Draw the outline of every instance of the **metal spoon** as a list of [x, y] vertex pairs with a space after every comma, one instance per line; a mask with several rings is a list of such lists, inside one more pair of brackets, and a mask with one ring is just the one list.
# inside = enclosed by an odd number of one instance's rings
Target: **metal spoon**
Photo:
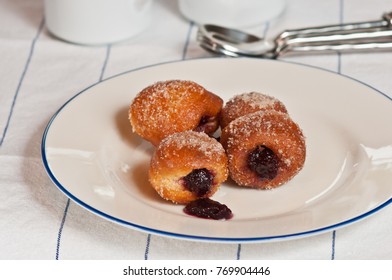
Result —
[[274, 40], [270, 41], [242, 31], [215, 25], [207, 24], [200, 26], [198, 32], [197, 39], [201, 47], [209, 51], [216, 53], [234, 57], [243, 56], [274, 58], [289, 52], [310, 53], [308, 52], [346, 51], [387, 50], [392, 50], [392, 12], [384, 13], [381, 20], [373, 21], [313, 27], [298, 29], [287, 30], [278, 35]]

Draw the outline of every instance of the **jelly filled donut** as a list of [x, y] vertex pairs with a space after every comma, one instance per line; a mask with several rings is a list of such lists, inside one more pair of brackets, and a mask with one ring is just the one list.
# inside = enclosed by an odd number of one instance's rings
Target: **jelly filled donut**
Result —
[[174, 203], [185, 204], [200, 198], [207, 198], [213, 195], [218, 189], [221, 183], [225, 181], [228, 177], [227, 156], [221, 144], [215, 139], [202, 132], [188, 131], [173, 134], [162, 140], [156, 149], [151, 159], [149, 173], [149, 180], [151, 184], [161, 197]]
[[250, 92], [237, 95], [230, 99], [225, 105], [222, 110], [220, 124], [222, 128], [226, 127], [230, 122], [239, 117], [251, 113], [262, 110], [269, 110], [273, 109], [280, 112], [287, 113], [285, 105], [280, 101], [274, 97], [262, 93], [256, 92]]
[[208, 91], [203, 87], [193, 81], [176, 80], [158, 82], [142, 90], [135, 98], [130, 106], [129, 113], [129, 119], [135, 132], [155, 146], [157, 146], [162, 139], [174, 133], [188, 130], [192, 130], [204, 132], [208, 134], [213, 134], [219, 126], [219, 117], [223, 104], [223, 100], [216, 95]]
[[231, 122], [222, 132], [221, 139], [222, 144], [225, 148], [228, 155], [230, 176], [238, 185], [262, 189], [270, 189], [284, 184], [297, 174], [303, 167], [305, 160], [306, 152], [305, 139], [299, 127], [286, 113], [271, 110], [269, 111], [260, 111], [240, 117]]

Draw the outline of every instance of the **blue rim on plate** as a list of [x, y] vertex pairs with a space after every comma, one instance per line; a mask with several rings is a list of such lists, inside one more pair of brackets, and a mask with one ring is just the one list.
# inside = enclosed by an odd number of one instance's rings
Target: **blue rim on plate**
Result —
[[[69, 191], [69, 186], [65, 185], [60, 181], [51, 167], [47, 152], [47, 140], [48, 134], [52, 127], [58, 116], [70, 103], [90, 89], [100, 84], [129, 73], [137, 72], [146, 69], [172, 64], [183, 64], [192, 61], [228, 61], [228, 59], [222, 58], [207, 58], [201, 59], [168, 62], [148, 66], [121, 73], [110, 77], [98, 83], [96, 83], [78, 93], [70, 99], [62, 106], [57, 111], [50, 120], [43, 134], [41, 149], [43, 164], [50, 178], [57, 187], [70, 199], [86, 209], [97, 215], [113, 222], [146, 232], [163, 236], [184, 239], [202, 241], [231, 243], [246, 242], [263, 242], [279, 240], [285, 240], [309, 236], [326, 232], [349, 225], [353, 223], [361, 220], [375, 213], [385, 207], [392, 202], [391, 198], [371, 209], [353, 217], [325, 226], [298, 232], [283, 234], [259, 236], [245, 237], [209, 236], [196, 234], [196, 235], [180, 233], [168, 230], [163, 230], [150, 226], [146, 226], [140, 223], [135, 223], [109, 214], [87, 203]], [[275, 61], [272, 63], [283, 65], [295, 65], [319, 71], [328, 72], [345, 78], [360, 84], [385, 97], [387, 101], [392, 101], [392, 98], [378, 90], [367, 84], [351, 77], [313, 66], [305, 65], [298, 63], [279, 61]], [[263, 59], [235, 58], [237, 59], [230, 58], [229, 61], [260, 61], [262, 64]]]

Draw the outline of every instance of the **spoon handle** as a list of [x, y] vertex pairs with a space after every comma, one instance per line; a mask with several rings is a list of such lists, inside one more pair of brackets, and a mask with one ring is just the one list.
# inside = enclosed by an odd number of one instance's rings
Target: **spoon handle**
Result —
[[282, 40], [287, 40], [291, 38], [305, 37], [314, 36], [318, 36], [324, 34], [349, 33], [353, 33], [362, 31], [367, 29], [384, 28], [392, 26], [392, 12], [387, 12], [382, 15], [382, 19], [375, 21], [359, 22], [342, 24], [328, 25], [319, 26], [303, 28], [299, 29], [289, 29], [282, 32], [276, 39], [277, 41]]
[[349, 42], [342, 44], [343, 43], [332, 44], [334, 43], [318, 45], [317, 44], [313, 45], [293, 45], [281, 50], [281, 54], [289, 52], [304, 53], [316, 53], [316, 52], [320, 53], [333, 51], [340, 52], [353, 52], [358, 51], [362, 52], [367, 51], [392, 51], [392, 42], [390, 39], [389, 41], [369, 42], [364, 42], [360, 43], [358, 42]]
[[337, 51], [353, 51], [376, 50], [384, 49], [385, 50], [390, 50], [392, 45], [392, 28], [388, 28], [386, 29], [375, 29], [358, 32], [343, 34], [332, 34], [309, 37], [293, 37], [277, 44], [275, 52], [278, 56], [289, 52], [314, 52]]
[[276, 47], [275, 50], [275, 57], [289, 52], [314, 52], [337, 51], [360, 51], [374, 49], [380, 50], [381, 49], [387, 50], [391, 49], [392, 41], [392, 12], [383, 14], [382, 20], [355, 23], [351, 23], [340, 25], [334, 25], [297, 29], [287, 30], [281, 33], [275, 40]]

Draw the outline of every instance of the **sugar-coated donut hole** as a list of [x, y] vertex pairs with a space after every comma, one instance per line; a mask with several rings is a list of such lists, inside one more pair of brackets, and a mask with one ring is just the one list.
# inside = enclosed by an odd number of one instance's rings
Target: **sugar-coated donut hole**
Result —
[[194, 82], [183, 80], [168, 80], [154, 83], [140, 91], [135, 97], [132, 102], [129, 109], [129, 118], [133, 131], [146, 140], [157, 146], [165, 138], [175, 133], [190, 130], [201, 132], [211, 135], [219, 128], [219, 115], [223, 105], [223, 101], [220, 97]]
[[259, 111], [275, 110], [283, 113], [287, 113], [287, 110], [285, 106], [281, 101], [274, 97], [260, 92], [253, 92], [255, 91], [239, 94], [234, 96], [228, 100], [222, 109], [221, 114], [221, 119], [220, 124], [223, 130], [228, 124], [232, 121], [239, 117], [252, 113]]
[[220, 184], [226, 180], [228, 176], [228, 161], [227, 156], [223, 147], [219, 142], [205, 133], [190, 130], [188, 131], [175, 133], [163, 139], [154, 152], [150, 161], [149, 176], [149, 180], [152, 186], [158, 193], [163, 198], [179, 204], [186, 204], [196, 199], [210, 197], [219, 189]]
[[[237, 118], [224, 128], [222, 132], [220, 141], [225, 148], [229, 160], [228, 165], [231, 178], [240, 186], [264, 189], [271, 189], [279, 186], [287, 182], [295, 176], [301, 170], [304, 165], [306, 154], [306, 150], [305, 139], [301, 130], [297, 124], [293, 121], [287, 113], [280, 112], [273, 110], [265, 110], [256, 112]], [[267, 147], [271, 150], [275, 156], [269, 155], [269, 159], [270, 170], [274, 170], [273, 166], [277, 167], [276, 176], [273, 171], [269, 176], [269, 172], [258, 167], [257, 160], [253, 159], [258, 157], [257, 152], [254, 153], [255, 149], [261, 145]], [[257, 173], [257, 169], [265, 175], [261, 176]], [[277, 159], [273, 159], [276, 155]]]

